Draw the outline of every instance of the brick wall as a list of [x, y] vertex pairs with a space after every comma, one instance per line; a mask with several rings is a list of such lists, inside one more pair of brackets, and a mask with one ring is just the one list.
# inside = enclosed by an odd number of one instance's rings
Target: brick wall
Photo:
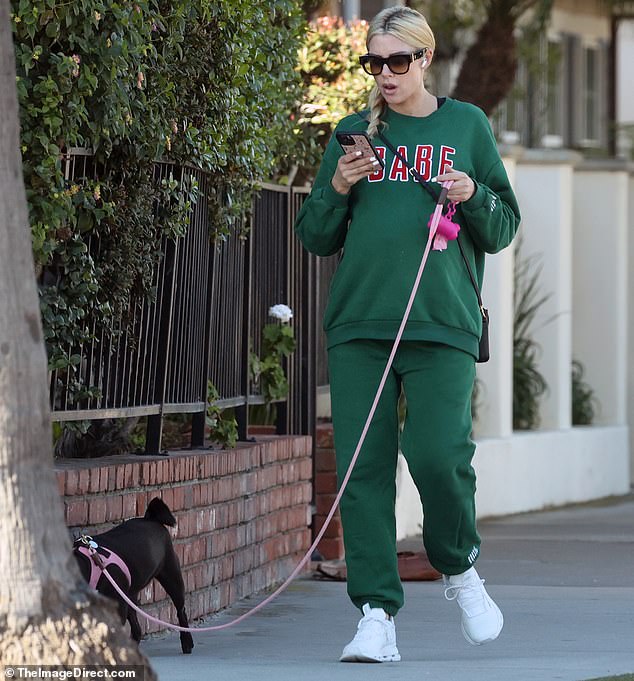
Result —
[[[331, 508], [337, 493], [337, 481], [334, 442], [332, 424], [328, 423], [317, 424], [316, 433], [315, 464], [315, 501], [316, 505], [315, 526], [315, 534], [319, 532]], [[338, 509], [317, 548], [320, 554], [327, 560], [344, 558], [343, 535], [339, 511]]]
[[[186, 605], [190, 620], [215, 612], [243, 598], [280, 582], [288, 576], [310, 546], [311, 458], [311, 438], [302, 436], [264, 437], [257, 443], [240, 443], [235, 450], [172, 453], [167, 457], [119, 456], [97, 459], [57, 460], [56, 471], [60, 491], [64, 496], [66, 523], [74, 534], [83, 529], [89, 534], [99, 534], [124, 519], [143, 515], [150, 500], [156, 496], [163, 498], [179, 522], [173, 536], [175, 549], [181, 563], [187, 594]], [[176, 623], [174, 608], [159, 584], [154, 581], [140, 594], [140, 605], [154, 616]], [[161, 627], [140, 618], [142, 629], [147, 632], [157, 630]]]

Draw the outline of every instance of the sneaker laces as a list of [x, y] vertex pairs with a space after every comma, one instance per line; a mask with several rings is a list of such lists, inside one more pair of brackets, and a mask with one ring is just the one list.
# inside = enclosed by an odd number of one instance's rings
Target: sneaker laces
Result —
[[461, 608], [465, 611], [467, 615], [472, 616], [485, 612], [489, 606], [484, 584], [485, 580], [478, 577], [475, 579], [470, 579], [463, 584], [451, 585], [445, 588], [444, 594], [446, 599], [450, 601], [456, 600]]

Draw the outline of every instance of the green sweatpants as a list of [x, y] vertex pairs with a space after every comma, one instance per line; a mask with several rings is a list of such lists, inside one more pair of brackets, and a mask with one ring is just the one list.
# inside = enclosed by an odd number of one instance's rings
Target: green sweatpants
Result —
[[[407, 402], [407, 412], [400, 445], [424, 506], [423, 539], [429, 560], [436, 569], [445, 574], [459, 574], [471, 567], [479, 552], [480, 541], [475, 522], [475, 474], [471, 464], [475, 446], [471, 438], [471, 397], [475, 374], [475, 361], [469, 354], [445, 345], [405, 340], [400, 345], [365, 441], [341, 502], [341, 513], [344, 535], [348, 593], [353, 603], [360, 609], [366, 602], [394, 616], [403, 604], [403, 591], [397, 568], [395, 507], [397, 459], [399, 448], [398, 398], [403, 387]], [[361, 339], [337, 345], [328, 350], [332, 412], [339, 486], [350, 463], [369, 412], [392, 347], [391, 341]]]

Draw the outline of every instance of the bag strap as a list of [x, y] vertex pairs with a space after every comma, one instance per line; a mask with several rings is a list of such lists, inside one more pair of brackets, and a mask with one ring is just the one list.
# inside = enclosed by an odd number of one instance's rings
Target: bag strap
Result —
[[473, 272], [464, 252], [463, 247], [458, 237], [455, 237], [461, 254], [464, 261], [473, 287], [476, 294], [479, 306], [483, 319], [487, 319], [487, 314], [482, 300], [480, 291], [474, 276]]
[[[377, 130], [377, 135], [390, 151], [397, 157], [398, 157], [408, 170], [408, 172], [432, 197], [434, 201], [438, 201], [438, 197], [432, 187], [432, 183], [425, 181], [415, 168], [409, 164], [407, 160], [390, 142], [381, 131]], [[471, 267], [467, 259], [459, 237], [456, 237], [456, 239], [460, 252], [466, 266], [470, 280], [476, 294], [479, 306], [483, 319], [486, 319], [486, 313], [479, 288], [476, 281]], [[368, 122], [361, 114], [357, 114], [366, 122]]]

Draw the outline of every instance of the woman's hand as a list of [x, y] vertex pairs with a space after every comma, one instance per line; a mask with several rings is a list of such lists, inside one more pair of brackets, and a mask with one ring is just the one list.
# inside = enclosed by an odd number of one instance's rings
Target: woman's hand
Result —
[[452, 170], [444, 173], [432, 179], [432, 181], [440, 183], [447, 181], [453, 181], [453, 185], [449, 188], [447, 196], [448, 200], [452, 202], [463, 202], [469, 200], [474, 194], [476, 190], [475, 182], [465, 173], [461, 171]]
[[347, 154], [342, 155], [339, 159], [336, 170], [331, 181], [333, 188], [340, 194], [348, 194], [352, 186], [361, 179], [370, 175], [376, 171], [379, 166], [379, 162], [375, 158], [361, 157], [361, 152], [352, 152]]

